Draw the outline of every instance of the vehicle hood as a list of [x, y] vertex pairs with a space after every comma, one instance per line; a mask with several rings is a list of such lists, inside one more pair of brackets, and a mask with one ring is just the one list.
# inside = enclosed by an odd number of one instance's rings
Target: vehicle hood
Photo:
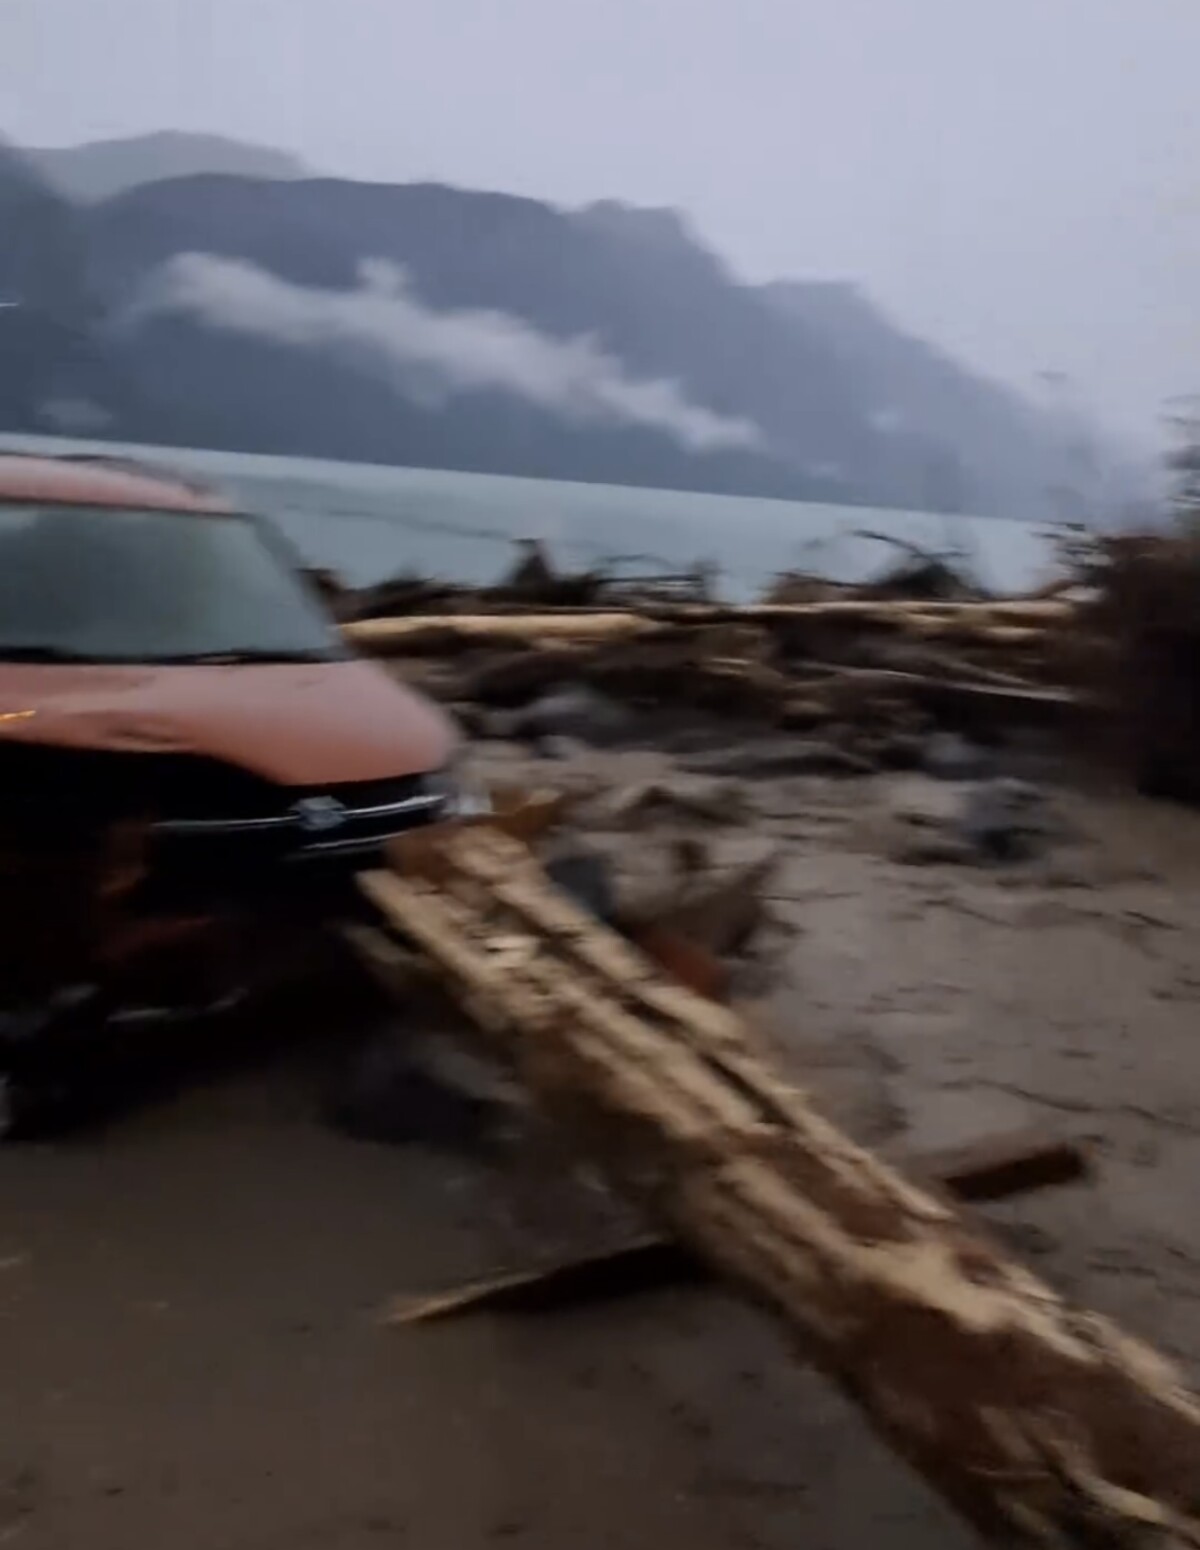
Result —
[[0, 664], [0, 739], [96, 751], [190, 754], [220, 760], [282, 785], [306, 786], [386, 779], [438, 769], [452, 757], [457, 737], [449, 720], [423, 697], [399, 685], [377, 664], [354, 660], [328, 663], [165, 666]]

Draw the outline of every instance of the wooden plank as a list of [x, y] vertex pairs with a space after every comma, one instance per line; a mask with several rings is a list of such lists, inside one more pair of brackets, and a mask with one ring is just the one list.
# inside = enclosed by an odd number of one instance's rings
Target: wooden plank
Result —
[[1079, 1181], [1090, 1172], [1087, 1154], [1079, 1143], [1036, 1126], [999, 1135], [986, 1136], [966, 1144], [913, 1158], [908, 1167], [919, 1176], [935, 1179], [958, 1199], [968, 1202], [992, 1201], [1037, 1189]]
[[615, 1297], [704, 1277], [704, 1269], [682, 1245], [654, 1234], [645, 1234], [604, 1248], [552, 1262], [498, 1273], [436, 1294], [395, 1298], [381, 1320], [391, 1326], [411, 1326], [484, 1311], [540, 1312], [553, 1308]]

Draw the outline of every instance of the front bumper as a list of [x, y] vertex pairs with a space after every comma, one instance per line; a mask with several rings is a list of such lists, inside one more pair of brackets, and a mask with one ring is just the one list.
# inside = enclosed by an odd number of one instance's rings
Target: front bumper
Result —
[[166, 820], [123, 826], [119, 845], [100, 836], [59, 836], [56, 848], [27, 833], [20, 844], [20, 864], [0, 877], [7, 924], [5, 950], [0, 950], [0, 1007], [39, 1004], [64, 984], [118, 984], [121, 1001], [189, 1004], [223, 993], [222, 981], [255, 978], [257, 964], [275, 957], [278, 944], [302, 939], [303, 931], [356, 910], [355, 873], [382, 860], [387, 842], [450, 816], [454, 804], [447, 792], [421, 789], [417, 782], [390, 800], [340, 810], [331, 824], [327, 811], [308, 824], [303, 810], [259, 818]]

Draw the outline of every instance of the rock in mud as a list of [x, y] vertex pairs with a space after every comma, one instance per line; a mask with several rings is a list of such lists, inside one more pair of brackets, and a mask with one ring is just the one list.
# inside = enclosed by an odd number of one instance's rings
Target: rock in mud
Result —
[[999, 778], [978, 785], [967, 793], [960, 821], [961, 835], [983, 858], [1000, 861], [1029, 859], [1042, 849], [1050, 836], [1051, 828], [1044, 793], [1033, 783], [1011, 778]]
[[580, 907], [604, 923], [612, 923], [617, 913], [617, 891], [611, 863], [608, 858], [593, 850], [580, 847], [548, 857], [542, 864], [547, 876]]
[[987, 750], [954, 732], [940, 731], [932, 734], [925, 740], [921, 762], [926, 773], [940, 779], [954, 781], [978, 780], [992, 774], [992, 765]]
[[629, 828], [661, 816], [694, 820], [714, 824], [724, 824], [744, 821], [747, 811], [746, 793], [736, 782], [713, 777], [684, 776], [643, 782], [611, 792], [597, 807], [595, 818], [600, 824]]
[[358, 1139], [397, 1144], [420, 1144], [470, 1152], [486, 1150], [498, 1142], [506, 1130], [511, 1110], [498, 1093], [468, 1071], [446, 1069], [446, 1058], [438, 1058], [431, 1044], [410, 1045], [397, 1031], [386, 1031], [370, 1040], [353, 1058], [327, 1099], [327, 1118], [337, 1128]]
[[513, 715], [510, 723], [511, 735], [530, 739], [536, 743], [548, 738], [567, 738], [598, 746], [619, 742], [629, 732], [629, 716], [622, 707], [582, 684], [563, 687], [540, 697]]
[[917, 778], [906, 782], [893, 797], [894, 842], [890, 850], [895, 859], [913, 864], [1006, 862], [1031, 859], [1043, 850], [1055, 832], [1043, 791], [1031, 783], [1007, 777], [983, 782], [952, 784]]

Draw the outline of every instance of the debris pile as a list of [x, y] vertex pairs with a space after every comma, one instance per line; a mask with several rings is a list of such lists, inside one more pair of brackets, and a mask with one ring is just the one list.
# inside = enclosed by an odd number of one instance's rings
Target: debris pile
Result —
[[791, 750], [810, 770], [853, 774], [917, 764], [923, 737], [943, 725], [986, 735], [1004, 722], [1060, 720], [1075, 702], [1051, 672], [1063, 657], [1055, 636], [1074, 625], [1074, 606], [1054, 600], [957, 604], [841, 599], [735, 608], [718, 605], [643, 605], [636, 610], [447, 614], [421, 613], [349, 624], [346, 632], [361, 650], [405, 662], [403, 671], [455, 709], [475, 734], [530, 737], [565, 736], [596, 740], [600, 704], [615, 727], [615, 711], [714, 715], [811, 739], [809, 754]]
[[1085, 742], [1094, 757], [1121, 764], [1147, 793], [1200, 802], [1200, 540], [1160, 535], [1078, 540], [1064, 548], [1065, 574], [1026, 598], [990, 598], [950, 563], [907, 546], [899, 564], [873, 581], [853, 587], [791, 572], [776, 579], [759, 603], [737, 606], [713, 600], [711, 578], [699, 573], [686, 596], [670, 577], [628, 594], [594, 572], [562, 578], [535, 547], [500, 588], [449, 589], [411, 579], [388, 617], [376, 613], [376, 599], [346, 613], [348, 635], [362, 651], [403, 662], [402, 671], [454, 708], [475, 734], [605, 742], [619, 736], [620, 715], [717, 716], [791, 737], [793, 758], [813, 771], [853, 774], [923, 764], [931, 739], [949, 730], [987, 744], [1017, 725], [1040, 726]]
[[634, 607], [643, 604], [682, 602], [702, 603], [714, 600], [714, 576], [711, 568], [701, 563], [679, 573], [660, 565], [653, 556], [617, 556], [596, 567], [574, 572], [556, 570], [541, 540], [523, 539], [517, 542], [517, 557], [507, 574], [493, 586], [479, 587], [436, 581], [408, 571], [360, 591], [341, 587], [327, 570], [312, 575], [326, 599], [332, 599], [337, 617], [346, 622], [396, 617], [425, 612], [453, 614], [476, 611], [519, 611], [523, 609]]

